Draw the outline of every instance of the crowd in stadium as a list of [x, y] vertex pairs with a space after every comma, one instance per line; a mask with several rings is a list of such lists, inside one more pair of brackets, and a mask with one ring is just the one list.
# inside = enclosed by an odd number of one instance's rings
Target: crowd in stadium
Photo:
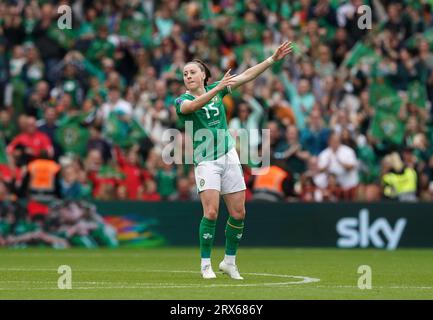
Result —
[[[270, 130], [270, 146], [262, 145], [260, 135], [250, 135], [250, 148], [270, 147], [272, 168], [266, 177], [252, 175], [250, 165], [244, 165], [244, 176], [248, 187], [247, 200], [298, 201], [380, 200], [433, 201], [433, 128], [431, 103], [433, 99], [433, 21], [431, 1], [353, 0], [215, 0], [211, 1], [147, 0], [55, 1], [15, 0], [0, 2], [0, 201], [26, 199], [33, 203], [33, 211], [37, 213], [38, 204], [56, 199], [73, 200], [196, 200], [197, 196], [192, 165], [170, 165], [162, 161], [163, 133], [168, 128], [182, 129], [173, 106], [175, 97], [184, 93], [182, 66], [193, 58], [199, 58], [207, 63], [212, 73], [211, 82], [219, 80], [228, 68], [237, 74], [270, 56], [282, 41], [291, 40], [295, 45], [292, 56], [224, 99], [229, 127], [234, 135], [241, 128]], [[72, 7], [72, 28], [59, 28], [57, 7], [63, 3]], [[356, 8], [367, 3], [372, 10], [372, 28], [360, 28], [358, 23], [362, 16]], [[272, 178], [281, 183], [272, 189]]]
[[84, 201], [80, 201], [59, 200], [51, 203], [47, 213], [40, 212], [29, 216], [25, 205], [18, 202], [8, 202], [4, 201], [0, 202], [0, 246], [7, 246], [17, 248], [24, 248], [30, 246], [41, 246], [62, 249], [74, 246], [89, 248], [95, 248], [100, 246], [113, 248], [118, 246], [118, 241], [116, 237], [116, 230], [99, 215], [96, 210], [96, 206]]

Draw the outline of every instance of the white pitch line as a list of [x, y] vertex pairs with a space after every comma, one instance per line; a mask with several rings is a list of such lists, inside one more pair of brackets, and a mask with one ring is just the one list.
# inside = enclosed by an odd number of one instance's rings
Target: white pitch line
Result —
[[[245, 273], [244, 271], [243, 275], [284, 278], [301, 279], [301, 281], [275, 282], [271, 283], [252, 283], [230, 284], [185, 284], [163, 283], [139, 283], [117, 282], [95, 281], [75, 281], [74, 283], [80, 285], [96, 285], [92, 287], [73, 287], [73, 289], [78, 290], [111, 289], [147, 289], [170, 288], [222, 287], [253, 287], [262, 286], [266, 287], [273, 286], [277, 287], [282, 286], [319, 282], [321, 279], [302, 276], [287, 275], [281, 274], [259, 273]], [[117, 272], [126, 273], [130, 272], [137, 273], [185, 273], [198, 274], [198, 271], [184, 270], [138, 269], [133, 270], [115, 269], [79, 269], [74, 272]], [[403, 289], [426, 290], [433, 290], [433, 286], [373, 286], [373, 289]], [[13, 268], [0, 268], [0, 271], [18, 271], [29, 272], [29, 271], [58, 272], [53, 268]], [[348, 288], [356, 289], [359, 287], [352, 285], [313, 285], [314, 288]], [[22, 288], [18, 289], [4, 288], [0, 288], [0, 291], [25, 290], [60, 290], [55, 287], [46, 287], [44, 288]], [[5, 283], [24, 283], [45, 284], [48, 282], [40, 281], [6, 280], [0, 282], [0, 284]], [[221, 271], [217, 273], [222, 275]]]
[[[433, 290], [433, 286], [378, 286], [372, 285], [372, 289], [412, 289]], [[358, 287], [359, 286], [349, 285], [316, 285], [313, 287], [318, 288], [350, 288], [357, 289]]]
[[[187, 288], [193, 288], [200, 287], [198, 288], [223, 287], [247, 287], [262, 286], [265, 284], [240, 284], [236, 285], [232, 284], [199, 285], [159, 285], [151, 284], [153, 285], [139, 286], [138, 285], [132, 286], [127, 285], [107, 286], [83, 287], [77, 287], [73, 286], [71, 290], [98, 290], [103, 289], [107, 290], [122, 289], [159, 289], [164, 288], [168, 289]], [[38, 288], [0, 288], [0, 291], [28, 291], [49, 290], [56, 291], [60, 289], [53, 287], [40, 287]], [[433, 289], [433, 287], [396, 287], [376, 286], [371, 289], [406, 289], [425, 290], [429, 290]], [[356, 289], [357, 286], [328, 285], [330, 286], [313, 286], [313, 288], [330, 288], [328, 289], [337, 288], [349, 288]], [[288, 283], [273, 283], [272, 286], [282, 286]], [[65, 290], [68, 292], [70, 290]]]
[[[157, 283], [136, 283], [132, 285], [129, 283], [103, 282], [74, 282], [80, 284], [108, 284], [113, 286], [107, 287], [103, 286], [95, 287], [72, 287], [77, 290], [106, 289], [137, 289], [170, 288], [194, 288], [198, 287], [200, 288], [207, 287], [211, 288], [216, 287], [246, 287], [269, 286], [282, 286], [311, 283], [320, 281], [320, 279], [302, 276], [282, 275], [278, 274], [260, 273], [242, 273], [245, 275], [250, 275], [267, 277], [286, 278], [301, 279], [301, 281], [273, 282], [274, 283], [253, 283], [231, 284], [185, 284], [163, 283], [155, 284]], [[191, 273], [198, 274], [198, 271], [182, 270], [144, 270], [138, 272], [163, 273]], [[32, 269], [16, 268], [4, 268], [0, 270], [1, 271], [56, 271], [49, 268], [36, 268]], [[56, 288], [20, 288], [18, 289], [0, 288], [1, 291], [20, 290], [59, 290]], [[0, 281], [0, 283], [32, 283], [32, 281], [26, 281], [18, 282], [15, 280], [14, 282], [6, 281]], [[104, 270], [103, 271], [110, 272], [125, 272], [125, 270], [119, 270], [115, 269], [113, 270]], [[85, 272], [102, 271], [100, 270], [91, 270], [87, 269], [79, 271]], [[35, 283], [41, 283], [40, 281]]]
[[[137, 283], [133, 284], [129, 283], [111, 282], [96, 282], [76, 281], [73, 283], [79, 287], [73, 286], [72, 290], [98, 290], [103, 289], [107, 290], [122, 289], [147, 289], [174, 288], [172, 289], [181, 288], [194, 288], [198, 287], [200, 288], [205, 287], [209, 288], [218, 287], [247, 287], [270, 286], [285, 286], [291, 284], [300, 284], [300, 282], [286, 282], [250, 284], [210, 284], [206, 285], [202, 284], [190, 284], [178, 285], [170, 283]], [[373, 286], [373, 289], [403, 289], [426, 290], [432, 290], [433, 287], [419, 286]], [[24, 288], [0, 288], [0, 291], [27, 291], [50, 290], [59, 290], [58, 288], [54, 287]], [[344, 288], [357, 289], [357, 286], [347, 285], [313, 285], [313, 288], [320, 288], [339, 289]], [[1, 281], [0, 283], [24, 283], [28, 284], [32, 283], [41, 284], [47, 284], [47, 282], [41, 281], [20, 281]], [[86, 284], [96, 285], [98, 286], [81, 286]]]
[[[92, 285], [100, 285], [102, 286], [107, 285], [111, 285], [115, 284], [121, 286], [127, 286], [133, 283], [123, 282], [118, 282], [96, 281], [74, 281], [74, 284], [83, 285], [87, 284]], [[433, 289], [433, 286], [373, 286], [373, 288], [382, 289], [424, 289], [429, 290]], [[32, 280], [28, 281], [22, 280], [4, 280], [0, 282], [1, 283], [8, 283], [15, 284], [13, 283], [32, 284], [47, 284], [47, 281], [38, 281]], [[358, 288], [357, 286], [351, 285], [314, 285], [315, 288]], [[171, 283], [134, 283], [135, 286], [155, 286], [156, 284], [160, 286], [165, 285], [174, 285]], [[185, 286], [196, 286], [196, 284], [192, 284], [190, 285], [186, 284]], [[295, 285], [301, 282], [296, 282]], [[271, 283], [274, 284], [281, 284], [279, 283]]]
[[[74, 269], [73, 272], [109, 272], [132, 273], [145, 273], [143, 272], [152, 273], [162, 273], [166, 272], [171, 273], [199, 273], [198, 271], [184, 270], [173, 270], [151, 269], [134, 269], [130, 270], [124, 269]], [[319, 279], [306, 277], [304, 276], [298, 276], [277, 274], [263, 273], [250, 273], [242, 272], [242, 274], [247, 275], [261, 276], [268, 277], [290, 278], [299, 279], [309, 279], [309, 282], [295, 282], [298, 283], [304, 283], [317, 282], [321, 280]], [[33, 267], [25, 268], [17, 268], [13, 267], [11, 268], [0, 268], [0, 271], [29, 272], [33, 271], [40, 272], [57, 272], [57, 269], [51, 268], [31, 268]]]

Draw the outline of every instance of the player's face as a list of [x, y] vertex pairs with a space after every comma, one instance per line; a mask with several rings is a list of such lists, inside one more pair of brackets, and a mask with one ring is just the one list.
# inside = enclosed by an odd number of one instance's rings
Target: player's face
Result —
[[184, 81], [185, 85], [188, 90], [193, 91], [203, 86], [204, 84], [205, 74], [196, 63], [188, 63], [184, 68], [183, 73]]

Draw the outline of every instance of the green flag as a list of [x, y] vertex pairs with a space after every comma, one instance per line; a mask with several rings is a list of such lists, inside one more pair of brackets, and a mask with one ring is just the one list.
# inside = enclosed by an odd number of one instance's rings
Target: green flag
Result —
[[403, 140], [405, 127], [404, 123], [399, 119], [398, 115], [402, 104], [402, 100], [398, 94], [398, 92], [385, 82], [381, 82], [376, 79], [373, 82], [370, 86], [370, 104], [375, 108], [375, 114], [371, 126], [371, 134], [378, 139], [382, 141], [388, 141], [397, 144], [401, 144]]
[[152, 28], [152, 24], [143, 18], [139, 19], [135, 19], [131, 18], [132, 19], [124, 19], [120, 22], [120, 26], [119, 31], [120, 35], [141, 43], [146, 47], [152, 46], [152, 34], [153, 30]]
[[408, 102], [418, 107], [419, 108], [425, 109], [426, 108], [427, 100], [427, 93], [425, 85], [423, 85], [420, 81], [416, 80], [410, 83], [408, 87]]
[[116, 112], [112, 112], [109, 116], [106, 124], [105, 131], [108, 137], [112, 140], [114, 144], [118, 145], [122, 148], [127, 148], [139, 142], [143, 138], [147, 137], [147, 134], [143, 127], [134, 119], [131, 119], [127, 121], [121, 119], [121, 115], [117, 114]]
[[370, 97], [369, 101], [372, 106], [377, 110], [390, 113], [398, 114], [402, 101], [397, 91], [385, 82], [382, 83], [375, 80], [370, 87]]
[[56, 132], [55, 138], [62, 148], [65, 153], [69, 153], [78, 155], [84, 157], [86, 153], [87, 149], [87, 143], [90, 136], [89, 131], [86, 126], [88, 119], [92, 113], [87, 114], [82, 114], [74, 116], [66, 116], [60, 121], [59, 126]]
[[381, 59], [376, 53], [374, 49], [360, 41], [358, 41], [343, 61], [342, 65], [347, 68], [351, 68], [358, 65], [358, 64], [367, 60], [371, 65]]
[[398, 115], [391, 113], [385, 112], [377, 109], [371, 126], [371, 134], [378, 139], [382, 141], [388, 141], [398, 145], [402, 143], [404, 136], [405, 127], [403, 122], [398, 118]]

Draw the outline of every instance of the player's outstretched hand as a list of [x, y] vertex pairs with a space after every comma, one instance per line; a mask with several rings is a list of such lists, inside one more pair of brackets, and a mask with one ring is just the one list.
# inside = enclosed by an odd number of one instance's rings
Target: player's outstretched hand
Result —
[[231, 86], [235, 84], [235, 80], [233, 79], [238, 75], [236, 74], [230, 75], [231, 68], [225, 74], [221, 81], [219, 83], [217, 87], [219, 90], [223, 90], [226, 87], [231, 88]]
[[275, 52], [272, 57], [273, 57], [274, 61], [278, 61], [282, 59], [286, 56], [292, 52], [293, 47], [292, 42], [286, 41], [284, 43], [279, 46]]

